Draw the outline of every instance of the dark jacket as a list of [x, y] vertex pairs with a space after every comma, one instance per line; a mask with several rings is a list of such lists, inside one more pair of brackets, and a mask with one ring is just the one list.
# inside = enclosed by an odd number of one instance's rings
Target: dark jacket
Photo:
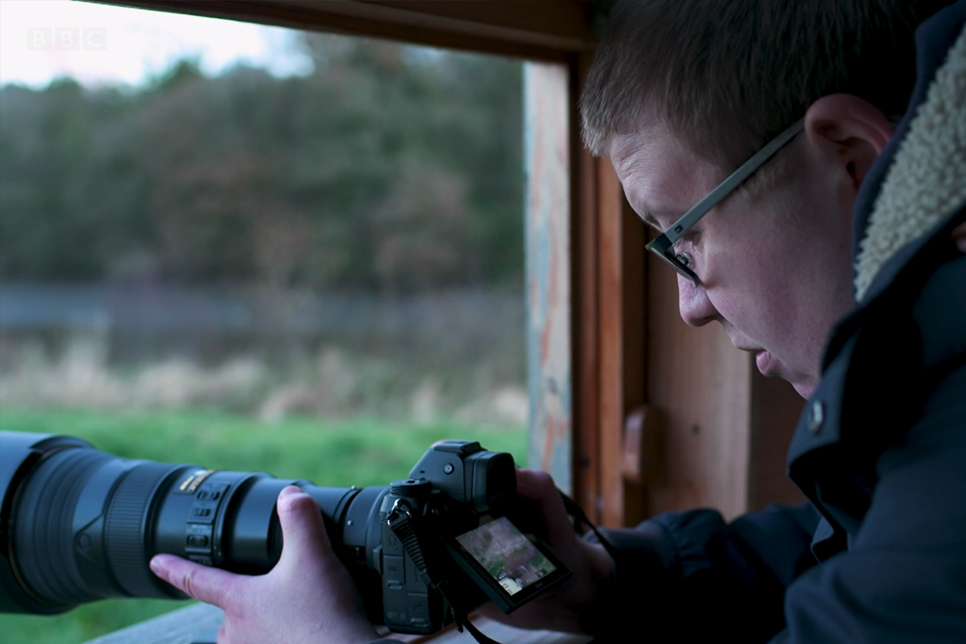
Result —
[[806, 406], [789, 449], [788, 474], [812, 502], [795, 508], [776, 507], [726, 523], [716, 511], [704, 510], [661, 515], [632, 530], [607, 531], [618, 550], [616, 582], [592, 625], [608, 641], [630, 627], [650, 641], [705, 642], [724, 637], [739, 642], [807, 643], [966, 643], [966, 257], [956, 250], [949, 232], [966, 218], [966, 2], [962, 0], [925, 22], [917, 32], [917, 82], [906, 117], [862, 184], [855, 212], [857, 310], [836, 327], [826, 352], [821, 383]]

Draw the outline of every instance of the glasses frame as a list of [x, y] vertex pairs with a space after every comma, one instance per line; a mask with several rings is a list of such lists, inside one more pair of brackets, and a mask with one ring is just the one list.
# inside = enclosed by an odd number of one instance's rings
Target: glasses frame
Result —
[[647, 250], [651, 251], [668, 264], [676, 271], [697, 285], [699, 280], [697, 274], [681, 261], [678, 254], [673, 252], [673, 245], [679, 239], [705, 215], [796, 136], [804, 127], [804, 117], [794, 123], [760, 149], [674, 223], [664, 232], [646, 245]]

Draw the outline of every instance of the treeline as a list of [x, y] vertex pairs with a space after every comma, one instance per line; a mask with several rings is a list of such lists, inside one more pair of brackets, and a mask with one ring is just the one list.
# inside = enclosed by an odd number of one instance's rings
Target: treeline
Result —
[[279, 79], [258, 68], [238, 67], [217, 77], [203, 76], [196, 61], [184, 60], [140, 90], [88, 89], [67, 78], [40, 90], [8, 85], [0, 91], [0, 279], [73, 280], [150, 280], [197, 284], [253, 282], [275, 287], [408, 291], [469, 284], [519, 283], [523, 268], [523, 202], [521, 65], [503, 59], [421, 50], [386, 42], [307, 34], [300, 42], [315, 62], [310, 76]]

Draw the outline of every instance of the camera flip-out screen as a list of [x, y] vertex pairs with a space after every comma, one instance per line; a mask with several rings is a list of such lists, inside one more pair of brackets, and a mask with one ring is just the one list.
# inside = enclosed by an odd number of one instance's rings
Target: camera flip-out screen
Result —
[[505, 612], [512, 611], [548, 587], [568, 577], [572, 573], [541, 541], [523, 534], [506, 516], [483, 522], [479, 527], [455, 537], [449, 544], [457, 562], [484, 590], [490, 598]]

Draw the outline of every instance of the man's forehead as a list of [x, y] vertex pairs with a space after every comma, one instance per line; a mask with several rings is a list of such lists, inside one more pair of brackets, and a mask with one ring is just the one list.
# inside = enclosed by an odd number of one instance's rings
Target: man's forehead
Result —
[[675, 219], [690, 206], [689, 201], [696, 176], [700, 176], [698, 169], [704, 163], [694, 155], [661, 123], [652, 121], [644, 124], [634, 132], [614, 134], [609, 143], [610, 157], [630, 204], [646, 223], [662, 231], [662, 223]]
[[616, 167], [640, 162], [648, 157], [659, 154], [662, 148], [667, 147], [675, 138], [671, 132], [657, 119], [641, 120], [634, 129], [613, 134], [610, 138], [609, 143], [610, 157]]

